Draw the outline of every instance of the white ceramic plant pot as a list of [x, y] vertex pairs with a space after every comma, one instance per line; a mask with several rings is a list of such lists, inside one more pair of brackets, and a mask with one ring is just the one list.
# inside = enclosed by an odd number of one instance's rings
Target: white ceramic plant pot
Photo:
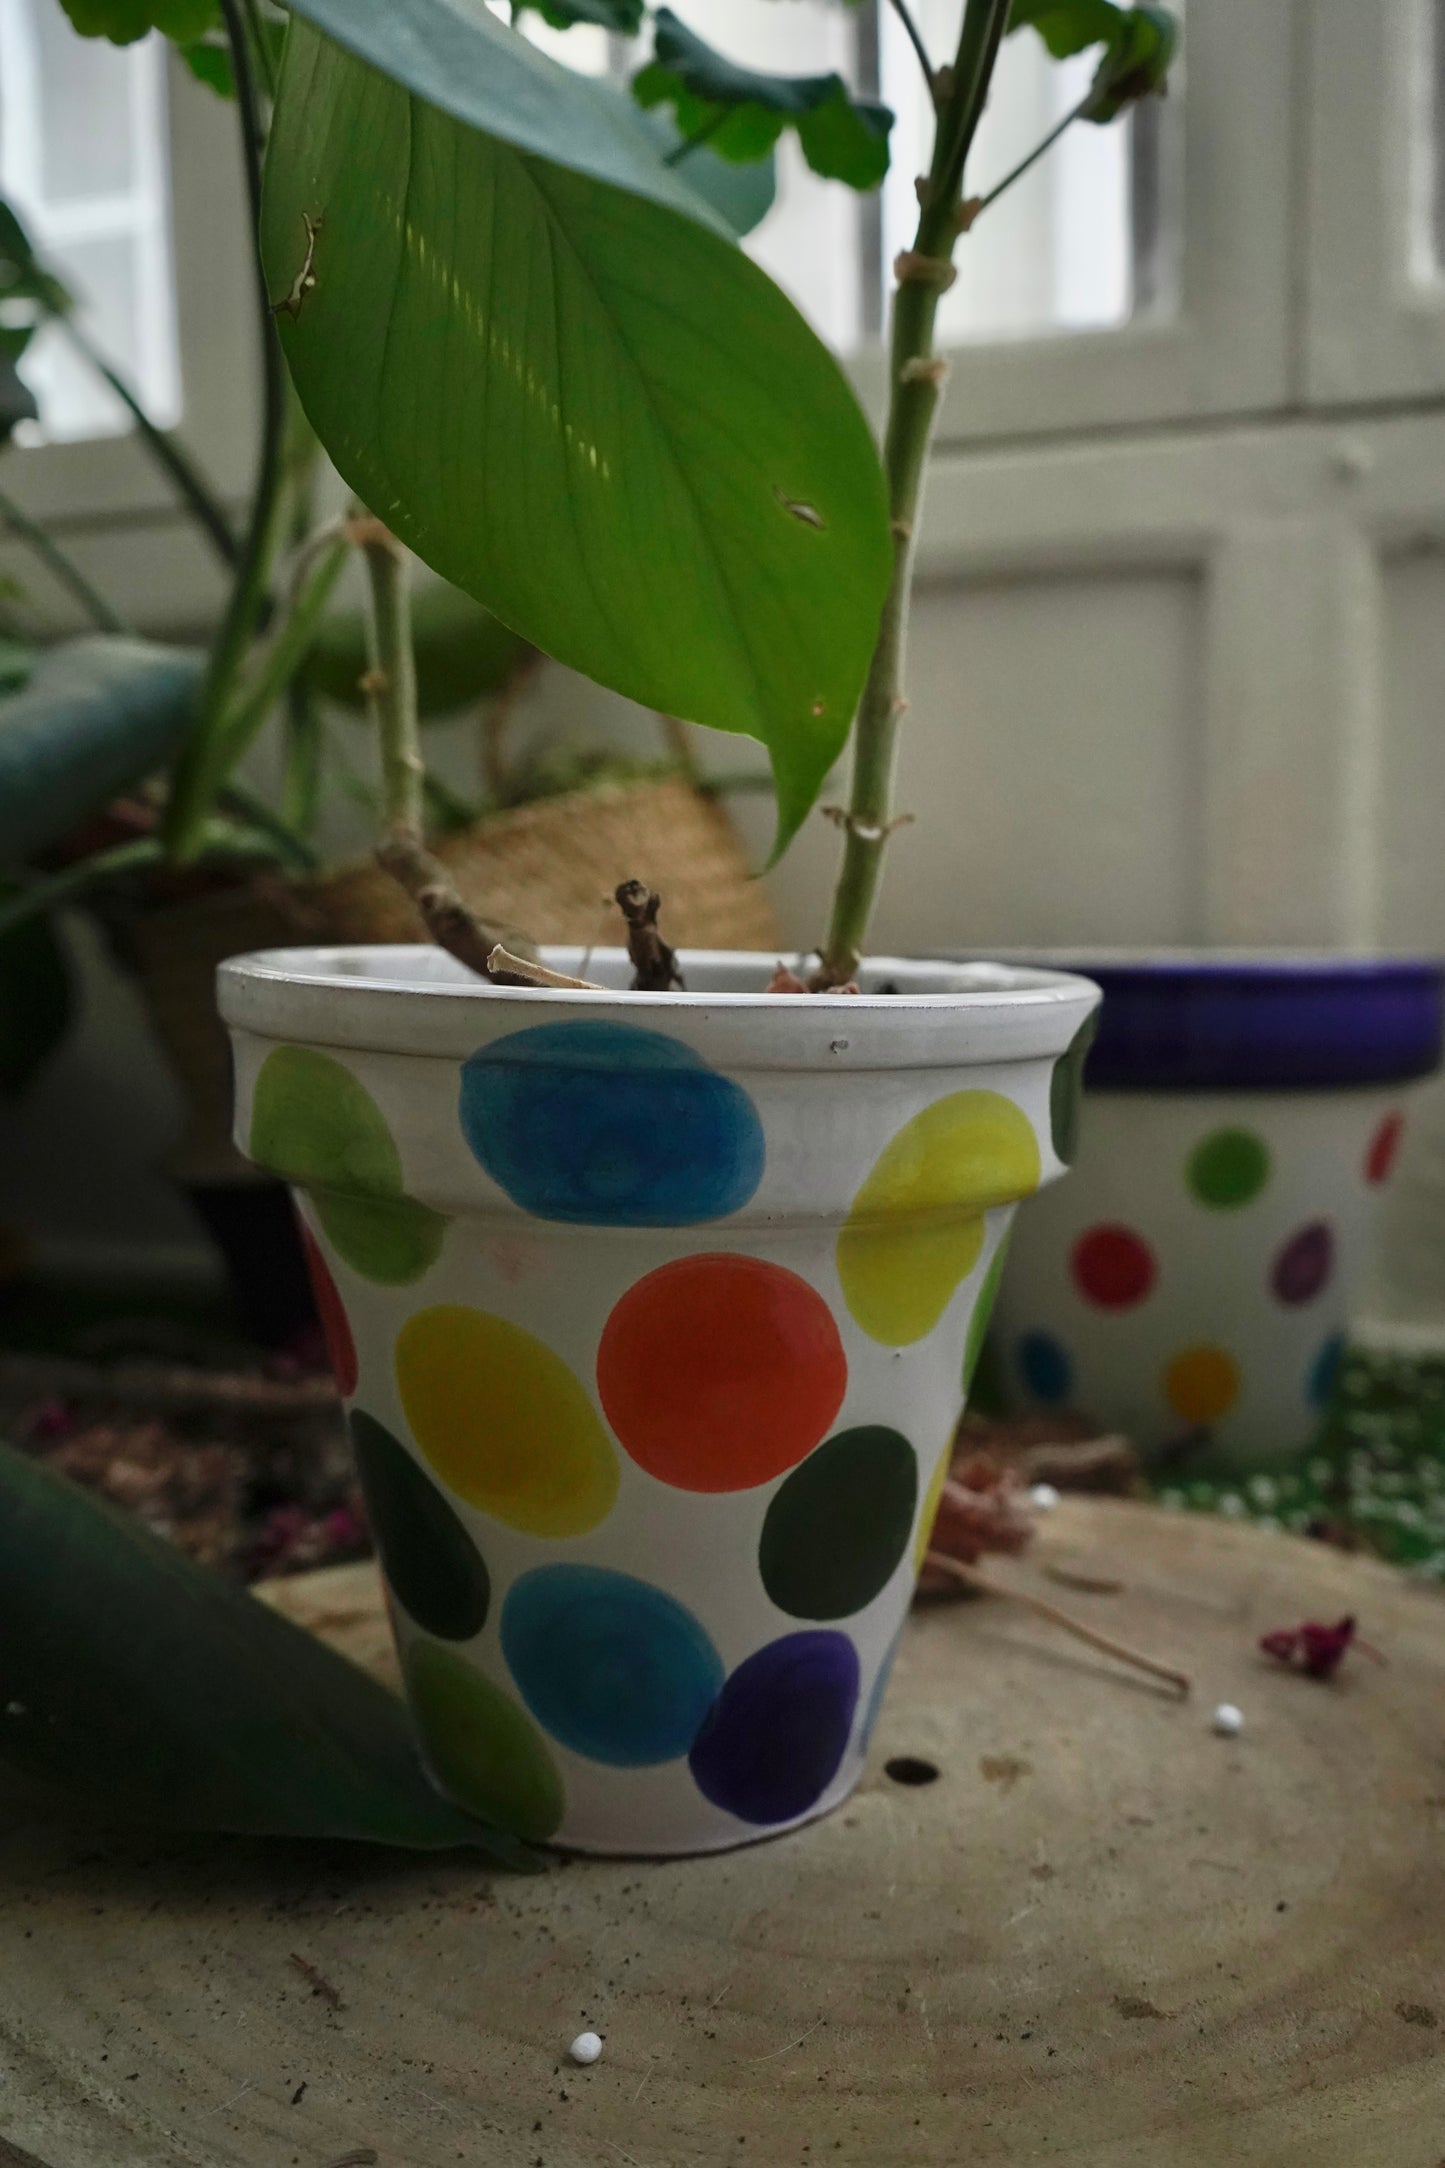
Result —
[[1160, 1477], [1277, 1468], [1306, 1451], [1320, 1428], [1416, 1081], [1440, 1064], [1442, 975], [1435, 964], [1387, 959], [1234, 955], [1078, 958], [1105, 989], [1097, 1039], [1089, 1056], [1073, 1179], [1042, 1201], [1015, 1238], [995, 1323], [1008, 1389], [1025, 1407], [1078, 1409], [1131, 1437]]
[[1098, 998], [1087, 982], [1037, 971], [877, 962], [860, 997], [763, 997], [772, 959], [716, 954], [687, 957], [688, 995], [633, 996], [620, 953], [590, 958], [605, 993], [487, 989], [433, 949], [280, 950], [223, 966], [219, 995], [235, 1048], [238, 1144], [295, 1187], [387, 1580], [410, 1702], [433, 1774], [460, 1802], [525, 1835], [587, 1850], [661, 1855], [729, 1847], [825, 1813], [853, 1787], [907, 1607], [1015, 1203], [1060, 1173], [1054, 1068]]

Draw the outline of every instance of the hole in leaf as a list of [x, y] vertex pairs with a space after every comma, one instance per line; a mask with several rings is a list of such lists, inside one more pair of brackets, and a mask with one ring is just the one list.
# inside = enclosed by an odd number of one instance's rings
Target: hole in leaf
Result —
[[775, 485], [774, 493], [777, 500], [784, 510], [802, 523], [818, 530], [823, 530], [826, 524], [822, 516], [816, 508], [805, 501], [792, 499], [780, 488]]
[[893, 1757], [885, 1765], [885, 1774], [894, 1781], [907, 1786], [922, 1786], [936, 1781], [941, 1773], [937, 1765], [924, 1758], [906, 1755]]

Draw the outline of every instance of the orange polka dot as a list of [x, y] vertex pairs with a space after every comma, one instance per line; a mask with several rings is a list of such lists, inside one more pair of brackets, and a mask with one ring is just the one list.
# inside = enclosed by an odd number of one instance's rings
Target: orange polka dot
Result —
[[1184, 1421], [1199, 1426], [1218, 1421], [1232, 1409], [1239, 1397], [1240, 1379], [1236, 1363], [1224, 1349], [1209, 1344], [1180, 1350], [1169, 1362], [1164, 1373], [1164, 1393], [1173, 1411]]
[[820, 1294], [797, 1274], [758, 1258], [730, 1253], [703, 1253], [665, 1265], [636, 1282], [616, 1304], [604, 1328], [597, 1359], [598, 1394], [615, 1433], [633, 1460], [660, 1480], [686, 1490], [715, 1493], [746, 1489], [769, 1481], [800, 1461], [826, 1434], [842, 1402], [847, 1382], [846, 1359], [832, 1314]]

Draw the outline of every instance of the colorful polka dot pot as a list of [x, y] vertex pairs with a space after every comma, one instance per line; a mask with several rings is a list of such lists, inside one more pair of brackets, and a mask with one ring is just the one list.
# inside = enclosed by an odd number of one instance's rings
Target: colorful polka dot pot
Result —
[[[224, 967], [221, 998], [236, 1049], [238, 1140], [294, 1185], [316, 1299], [348, 1415], [422, 1752], [437, 1782], [471, 1810], [534, 1839], [605, 1852], [664, 1854], [726, 1848], [802, 1822], [838, 1804], [857, 1781], [940, 1494], [950, 1438], [997, 1298], [1014, 1209], [1061, 1175], [1078, 1137], [1078, 1083], [1095, 989], [1058, 974], [882, 961], [865, 972], [862, 998], [763, 998], [771, 958], [688, 958], [688, 997], [630, 997], [621, 957], [594, 957], [590, 972], [620, 991], [588, 996], [480, 988], [435, 950], [277, 952]], [[1115, 1244], [1088, 1268], [1118, 1299], [1152, 1269]], [[1318, 1245], [1277, 1267], [1294, 1288], [1319, 1269]], [[1056, 1352], [1040, 1349], [1037, 1375], [1067, 1395]]]
[[997, 1345], [1010, 1396], [1022, 1408], [1078, 1410], [1134, 1439], [1156, 1471], [1176, 1475], [1286, 1463], [1310, 1447], [1367, 1263], [1375, 1214], [1401, 1139], [1408, 1086], [1380, 1085], [1314, 1092], [1089, 1091], [1071, 1180], [1049, 1191], [1019, 1225], [996, 1315]]

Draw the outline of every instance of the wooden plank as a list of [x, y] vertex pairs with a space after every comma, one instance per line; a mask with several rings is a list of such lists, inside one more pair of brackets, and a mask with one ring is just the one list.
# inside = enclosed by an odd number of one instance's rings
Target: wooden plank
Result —
[[[0, 1817], [0, 2131], [53, 2168], [321, 2168], [368, 2150], [381, 2168], [572, 2168], [1058, 2162], [1072, 2168], [1433, 2168], [1445, 2147], [1438, 2086], [1445, 2008], [1445, 1764], [1440, 1731], [1445, 1645], [1440, 1597], [1373, 1564], [1245, 1526], [1081, 1500], [1049, 1517], [1038, 1560], [1013, 1570], [1101, 1626], [1195, 1671], [1196, 1695], [1184, 1704], [993, 1600], [925, 1609], [906, 1634], [865, 1783], [842, 1811], [804, 1833], [716, 1859], [662, 1864], [573, 1861], [531, 1881], [492, 1876], [474, 1863], [289, 1847], [89, 1836]], [[275, 1600], [378, 1668], [386, 1663], [370, 1569], [345, 1568], [282, 1586]], [[1332, 1686], [1272, 1668], [1254, 1647], [1263, 1629], [1349, 1610], [1389, 1659], [1387, 1669], [1353, 1658]], [[605, 2037], [601, 2062], [576, 2071], [564, 2051], [585, 2024]], [[937, 1766], [936, 1782], [900, 1785], [885, 1766], [903, 1754]], [[1214, 1737], [1208, 1719], [1221, 1699], [1246, 1713], [1240, 1740]], [[1121, 1589], [1093, 1595], [1041, 1575], [1046, 1562]]]

